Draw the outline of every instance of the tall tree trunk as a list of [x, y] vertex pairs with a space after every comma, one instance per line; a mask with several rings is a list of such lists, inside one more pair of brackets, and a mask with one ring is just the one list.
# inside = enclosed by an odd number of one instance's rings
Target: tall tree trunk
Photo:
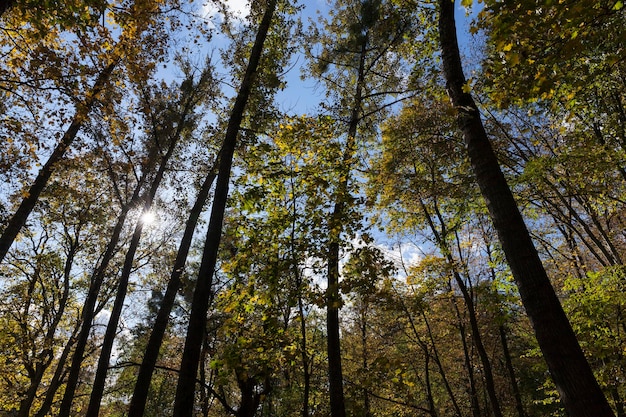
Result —
[[223, 220], [227, 200], [233, 155], [246, 104], [250, 94], [259, 62], [262, 55], [264, 43], [268, 33], [276, 7], [277, 0], [269, 0], [260, 24], [245, 73], [230, 116], [223, 144], [216, 186], [202, 259], [194, 292], [191, 311], [182, 359], [174, 406], [174, 415], [178, 417], [191, 417], [193, 413], [195, 393], [195, 386], [201, 347], [206, 325], [206, 318], [212, 291], [213, 276], [222, 232]]
[[[333, 417], [346, 417], [345, 410], [343, 386], [343, 378], [341, 357], [340, 336], [340, 327], [339, 312], [341, 301], [339, 289], [339, 241], [330, 243], [328, 250], [328, 275], [327, 300], [327, 345], [329, 388], [331, 415]], [[344, 204], [336, 204], [334, 214], [343, 212], [343, 209], [338, 208]]]
[[331, 417], [346, 417], [343, 387], [343, 378], [341, 358], [339, 310], [341, 306], [341, 297], [339, 289], [339, 279], [340, 239], [345, 215], [348, 208], [347, 202], [351, 197], [348, 190], [350, 175], [356, 150], [356, 138], [363, 99], [363, 89], [365, 81], [365, 59], [367, 51], [367, 34], [362, 41], [357, 72], [356, 89], [348, 129], [347, 139], [341, 163], [340, 171], [341, 180], [333, 197], [334, 205], [328, 224], [330, 238], [328, 247], [327, 264], [327, 273], [328, 285], [326, 293], [327, 303], [327, 347]]
[[491, 362], [488, 355], [481, 336], [478, 324], [475, 305], [472, 295], [462, 278], [457, 268], [458, 262], [453, 258], [452, 253], [447, 240], [448, 229], [435, 201], [435, 207], [440, 229], [438, 230], [423, 200], [421, 198], [419, 202], [427, 222], [435, 238], [435, 242], [444, 256], [451, 270], [456, 283], [460, 290], [469, 316], [470, 325], [472, 333], [472, 339], [477, 350], [482, 364], [485, 381], [485, 386], [493, 412], [495, 417], [502, 417], [500, 406], [496, 393]]
[[[75, 350], [74, 350], [64, 393], [60, 407], [58, 417], [69, 417], [71, 413], [71, 408], [75, 392], [79, 379], [84, 354], [89, 338], [93, 320], [96, 314], [96, 306], [101, 288], [104, 282], [106, 271], [117, 250], [120, 237], [128, 212], [140, 202], [140, 195], [148, 174], [144, 174], [141, 178], [136, 186], [130, 199], [123, 207], [118, 217], [105, 251], [101, 258], [100, 263], [94, 271], [91, 278], [88, 293], [83, 305], [81, 316], [81, 328], [77, 337]], [[147, 172], [152, 171], [148, 167]], [[148, 160], [152, 160], [152, 155]]]
[[39, 172], [33, 183], [26, 194], [20, 205], [8, 222], [0, 237], [0, 262], [2, 262], [18, 234], [25, 224], [47, 183], [54, 171], [56, 164], [62, 160], [67, 150], [75, 139], [79, 131], [97, 100], [99, 95], [107, 84], [112, 72], [119, 62], [119, 58], [116, 58], [101, 71], [96, 79], [92, 88], [87, 92], [84, 100], [77, 105], [75, 114], [70, 125], [46, 162]]
[[[33, 403], [36, 397], [37, 391], [42, 380], [45, 372], [52, 361], [54, 354], [52, 346], [52, 342], [58, 326], [64, 314], [70, 292], [70, 276], [75, 256], [79, 248], [79, 239], [77, 234], [76, 239], [71, 239], [69, 248], [64, 266], [63, 281], [63, 291], [59, 300], [59, 307], [49, 327], [46, 332], [45, 341], [45, 347], [39, 355], [40, 360], [37, 364], [35, 374], [31, 381], [25, 397], [20, 403], [20, 408], [18, 413], [18, 417], [28, 417]], [[59, 361], [61, 361], [62, 355]]]
[[454, 12], [454, 0], [440, 0], [439, 29], [443, 67], [448, 92], [453, 106], [457, 109], [459, 126], [463, 134], [471, 163], [482, 194], [486, 201], [488, 209], [520, 293], [523, 304], [532, 323], [538, 342], [564, 406], [571, 417], [597, 417], [614, 415], [593, 374], [578, 343], [577, 339], [553, 289], [500, 167], [483, 126], [478, 109], [471, 95], [464, 91], [466, 80], [463, 73], [457, 39]]
[[219, 159], [219, 154], [214, 165], [207, 175], [199, 191], [189, 215], [166, 290], [158, 312], [147, 344], [142, 359], [129, 408], [128, 417], [143, 417], [152, 377], [169, 320], [169, 316], [174, 305], [176, 296], [181, 285], [181, 279], [197, 223], [216, 176], [215, 169]]
[[506, 330], [504, 325], [500, 325], [499, 328], [500, 339], [502, 345], [506, 368], [510, 379], [514, 397], [515, 401], [515, 405], [518, 417], [526, 417], [519, 388], [516, 377], [512, 362], [510, 351], [508, 345], [506, 334]]
[[[109, 363], [118, 326], [126, 296], [134, 259], [142, 234], [144, 223], [140, 218], [135, 226], [129, 247], [126, 254], [119, 282], [118, 282], [115, 300], [107, 326], [94, 380], [86, 417], [98, 417], [105, 386]], [[169, 161], [178, 143], [183, 130], [186, 126], [186, 119], [192, 108], [192, 94], [187, 97], [183, 112], [178, 120], [176, 132], [169, 140], [168, 148], [166, 154], [162, 156], [159, 167], [148, 192], [143, 205], [142, 213], [150, 212], [153, 202], [166, 170]], [[159, 140], [155, 137], [155, 146], [158, 146]], [[157, 126], [153, 126], [156, 132]]]

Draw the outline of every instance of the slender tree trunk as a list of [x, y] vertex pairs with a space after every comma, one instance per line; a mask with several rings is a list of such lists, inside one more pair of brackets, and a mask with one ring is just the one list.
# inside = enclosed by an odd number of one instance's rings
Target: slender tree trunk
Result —
[[441, 230], [437, 229], [433, 220], [423, 200], [421, 198], [419, 202], [429, 226], [435, 238], [435, 242], [440, 249], [452, 271], [453, 276], [460, 290], [468, 313], [472, 335], [472, 339], [477, 350], [482, 364], [485, 381], [485, 386], [489, 399], [493, 413], [495, 417], [502, 417], [500, 406], [496, 393], [491, 362], [489, 358], [483, 342], [478, 323], [474, 301], [472, 296], [456, 267], [457, 263], [454, 259], [447, 240], [448, 230], [435, 202], [435, 209]]
[[223, 144], [220, 160], [218, 176], [202, 259], [194, 292], [191, 311], [182, 359], [174, 407], [174, 415], [178, 417], [191, 417], [193, 413], [195, 394], [195, 385], [202, 341], [205, 332], [206, 322], [206, 317], [212, 292], [213, 277], [222, 230], [224, 214], [226, 206], [232, 162], [238, 134], [243, 117], [244, 110], [250, 94], [259, 62], [262, 55], [264, 43], [270, 27], [276, 6], [277, 0], [269, 0], [257, 33], [246, 70], [230, 116]]
[[76, 341], [76, 346], [72, 358], [65, 390], [59, 411], [58, 417], [69, 417], [71, 413], [71, 408], [75, 392], [79, 379], [84, 353], [88, 342], [93, 320], [96, 313], [96, 306], [100, 290], [104, 282], [106, 271], [117, 250], [117, 247], [124, 224], [129, 211], [139, 203], [140, 199], [140, 194], [147, 176], [144, 174], [136, 186], [132, 196], [128, 203], [124, 205], [119, 215], [106, 248], [99, 265], [94, 271], [90, 281], [90, 285], [87, 296], [84, 302], [81, 318], [81, 328]]
[[500, 407], [499, 401], [497, 397], [491, 362], [489, 358], [481, 336], [476, 315], [475, 305], [471, 296], [460, 275], [457, 271], [453, 271], [454, 276], [458, 286], [461, 290], [462, 295], [468, 311], [473, 340], [482, 364], [483, 370], [483, 375], [485, 379], [485, 386], [494, 416], [499, 417], [503, 417]]
[[[131, 272], [135, 255], [139, 245], [144, 225], [144, 221], [138, 220], [135, 227], [126, 255], [117, 289], [113, 307], [108, 322], [94, 380], [86, 417], [98, 417], [105, 386], [111, 354], [128, 287]], [[166, 154], [161, 157], [160, 165], [144, 202], [142, 213], [150, 211], [155, 197], [164, 175], [169, 161], [180, 138], [187, 114], [191, 109], [186, 106], [185, 111], [178, 123], [177, 131], [171, 139]]]
[[143, 417], [152, 377], [169, 320], [169, 316], [174, 305], [176, 296], [181, 285], [181, 279], [197, 223], [216, 176], [215, 168], [219, 160], [219, 156], [207, 175], [199, 191], [186, 223], [185, 231], [181, 240], [177, 254], [167, 287], [146, 346], [133, 392], [127, 417]]
[[522, 401], [520, 392], [512, 362], [511, 356], [506, 336], [506, 330], [504, 326], [500, 324], [499, 328], [499, 332], [503, 350], [506, 368], [510, 379], [514, 397], [515, 401], [516, 410], [519, 417], [526, 417]]
[[[309, 417], [309, 408], [311, 369], [311, 359], [308, 354], [307, 349], [306, 318], [304, 307], [304, 301], [302, 295], [303, 282], [300, 271], [296, 270], [295, 272], [298, 291], [298, 314], [300, 323], [301, 347], [301, 352], [303, 376], [302, 416], [303, 417]], [[295, 233], [295, 229], [292, 229], [292, 240]]]
[[20, 408], [18, 413], [18, 417], [28, 417], [33, 403], [36, 397], [37, 391], [42, 380], [45, 372], [54, 357], [52, 346], [52, 342], [58, 326], [65, 312], [70, 291], [70, 274], [74, 262], [74, 258], [79, 248], [78, 235], [74, 241], [72, 239], [64, 266], [63, 281], [63, 291], [59, 300], [59, 307], [45, 335], [46, 346], [39, 356], [41, 360], [37, 363], [35, 375], [31, 380], [25, 397], [20, 403]]
[[211, 400], [210, 390], [207, 388], [211, 385], [207, 380], [207, 364], [210, 357], [210, 346], [208, 341], [208, 337], [204, 337], [200, 360], [199, 379], [200, 377], [200, 401], [201, 415], [204, 417], [208, 417], [210, 408]]
[[481, 417], [481, 410], [475, 381], [473, 364], [471, 358], [471, 356], [467, 342], [465, 324], [463, 323], [461, 315], [455, 300], [453, 298], [450, 303], [452, 303], [458, 319], [458, 327], [461, 339], [463, 349], [466, 371], [467, 369], [468, 382], [468, 386], [467, 390], [470, 397], [471, 410], [473, 417]]
[[424, 365], [425, 382], [429, 413], [433, 417], [437, 417], [438, 415], [435, 403], [432, 389], [432, 385], [430, 375], [430, 360], [431, 356], [427, 350], [428, 349], [424, 349], [425, 356]]
[[[497, 312], [501, 323], [498, 327], [505, 362], [505, 366], [510, 380], [514, 398], [515, 400], [515, 406], [518, 416], [519, 417], [526, 417], [526, 413], [523, 404], [512, 361], [511, 355], [507, 339], [504, 315], [501, 305], [498, 303]], [[488, 259], [490, 263], [494, 262], [492, 255], [490, 242], [485, 241]], [[494, 268], [490, 266], [490, 272], [492, 283], [496, 283], [496, 272]]]
[[39, 172], [33, 183], [26, 194], [20, 205], [8, 222], [0, 237], [0, 262], [2, 262], [18, 234], [25, 224], [47, 183], [54, 171], [56, 164], [63, 159], [66, 152], [75, 139], [79, 131], [97, 100], [98, 96], [107, 84], [112, 73], [119, 61], [117, 58], [104, 68], [99, 74], [93, 86], [86, 96], [82, 103], [78, 104], [76, 110], [74, 117], [70, 125], [46, 162]]
[[470, 94], [464, 91], [465, 81], [458, 47], [454, 14], [454, 0], [440, 0], [439, 32], [444, 73], [451, 102], [458, 112], [458, 121], [465, 141], [472, 166], [513, 275], [518, 287], [523, 304], [532, 323], [538, 342], [564, 406], [571, 417], [597, 417], [614, 415], [593, 374], [551, 284], [499, 165], [483, 126], [478, 109]]
[[[427, 329], [429, 339], [432, 347], [433, 353], [433, 358], [438, 367], [439, 373], [442, 378], [446, 391], [453, 405], [454, 410], [457, 417], [461, 417], [462, 415], [460, 408], [451, 387], [446, 374], [443, 368], [437, 348], [434, 339], [430, 324], [428, 320], [424, 311], [421, 311], [422, 316]], [[409, 318], [414, 332], [415, 334], [416, 330], [412, 319], [409, 314]]]
[[77, 324], [64, 348], [58, 360], [52, 379], [51, 379], [42, 404], [40, 408], [35, 415], [35, 417], [43, 417], [49, 414], [49, 412], [54, 402], [54, 398], [58, 389], [59, 389], [67, 372], [66, 364], [70, 355], [73, 346], [75, 342], [75, 338], [80, 329], [80, 324]]
[[[360, 302], [365, 303], [360, 306], [361, 321], [359, 324], [361, 336], [362, 356], [361, 366], [365, 375], [369, 374], [369, 359], [367, 325], [367, 315], [368, 305], [363, 300]], [[371, 417], [370, 399], [368, 387], [364, 387], [362, 390], [363, 400], [363, 409], [364, 417]]]
[[343, 378], [341, 358], [339, 310], [341, 306], [341, 297], [339, 289], [339, 280], [340, 236], [347, 206], [347, 200], [351, 197], [348, 190], [348, 185], [355, 152], [357, 131], [360, 118], [363, 95], [362, 91], [365, 81], [365, 58], [367, 50], [367, 35], [361, 45], [356, 88], [348, 130], [347, 140], [342, 159], [341, 175], [342, 179], [333, 197], [334, 205], [328, 224], [330, 234], [327, 259], [327, 273], [328, 285], [326, 293], [327, 301], [327, 344], [331, 417], [346, 417], [343, 387]]
[[[328, 254], [328, 276], [327, 299], [327, 345], [329, 388], [331, 415], [333, 417], [345, 417], [345, 410], [343, 386], [343, 378], [341, 357], [340, 336], [340, 328], [339, 311], [341, 302], [339, 290], [339, 242], [333, 242], [329, 245]], [[336, 209], [341, 205], [335, 205], [335, 214], [344, 211]]]

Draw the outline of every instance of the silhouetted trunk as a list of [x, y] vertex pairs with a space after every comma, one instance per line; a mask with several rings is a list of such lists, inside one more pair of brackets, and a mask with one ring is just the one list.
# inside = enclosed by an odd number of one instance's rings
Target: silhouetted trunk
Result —
[[[441, 362], [437, 347], [436, 346], [431, 328], [428, 320], [424, 311], [422, 309], [421, 314], [427, 329], [428, 335], [432, 348], [433, 352], [432, 356], [436, 363], [445, 388], [452, 403], [455, 411], [455, 416], [459, 417], [463, 416], [455, 396], [453, 392]], [[405, 312], [406, 310], [414, 333], [417, 338], [417, 331], [410, 315], [404, 306]]]
[[[343, 381], [340, 340], [340, 329], [339, 312], [341, 301], [339, 290], [339, 242], [331, 242], [328, 251], [328, 276], [327, 299], [327, 344], [329, 387], [331, 417], [345, 417], [345, 409], [343, 387]], [[343, 212], [343, 210], [336, 210], [340, 205], [335, 205], [335, 213]]]
[[616, 408], [617, 413], [617, 417], [625, 417], [626, 415], [625, 404], [620, 395], [618, 390], [616, 386], [614, 386], [610, 388], [610, 393]]
[[[59, 300], [59, 307], [55, 314], [51, 323], [46, 332], [45, 341], [45, 347], [39, 355], [39, 360], [36, 364], [35, 372], [30, 381], [30, 385], [25, 396], [20, 403], [20, 407], [18, 417], [28, 417], [33, 403], [36, 397], [37, 391], [45, 373], [53, 359], [55, 355], [52, 346], [52, 342], [58, 326], [64, 315], [65, 310], [67, 306], [67, 302], [70, 292], [71, 270], [74, 263], [74, 258], [79, 248], [78, 236], [71, 241], [64, 266], [63, 281], [63, 291]], [[63, 354], [59, 360], [63, 359]]]
[[[88, 293], [83, 305], [83, 309], [81, 315], [81, 328], [76, 341], [76, 346], [73, 354], [66, 387], [60, 407], [58, 417], [69, 417], [71, 413], [71, 407], [78, 382], [85, 351], [89, 338], [93, 320], [96, 313], [96, 306], [100, 290], [104, 282], [106, 271], [117, 250], [120, 237], [128, 212], [140, 202], [140, 194], [146, 179], [147, 174], [144, 174], [136, 186], [130, 200], [123, 207], [118, 217], [105, 251], [99, 265], [94, 271], [91, 278]], [[149, 172], [150, 168], [145, 171]]]
[[519, 417], [526, 417], [522, 401], [521, 396], [514, 369], [512, 363], [510, 352], [506, 336], [506, 331], [504, 326], [500, 324], [499, 328], [499, 332], [503, 350], [505, 360], [505, 364], [509, 377], [513, 391], [515, 402], [516, 410]]
[[463, 135], [472, 167], [512, 273], [518, 287], [523, 304], [532, 323], [538, 342], [564, 406], [571, 417], [597, 417], [614, 415], [594, 376], [551, 284], [503, 174], [485, 131], [477, 107], [470, 94], [464, 91], [465, 81], [458, 47], [454, 15], [454, 0], [440, 0], [439, 32], [444, 73], [451, 102], [458, 112], [458, 122]]
[[226, 207], [233, 156], [246, 104], [248, 100], [259, 62], [262, 55], [264, 42], [267, 36], [276, 6], [277, 0], [269, 0], [260, 24], [245, 73], [230, 116], [223, 144], [219, 167], [218, 176], [202, 259], [194, 292], [176, 394], [173, 414], [178, 417], [191, 417], [193, 413], [197, 372], [201, 348], [206, 326], [206, 317], [212, 292], [213, 277], [222, 230], [224, 213]]
[[477, 350], [482, 364], [486, 390], [489, 398], [493, 413], [495, 417], [502, 417], [502, 414], [496, 393], [491, 362], [483, 343], [479, 328], [474, 301], [472, 295], [466, 285], [457, 269], [458, 262], [454, 261], [447, 239], [448, 230], [435, 202], [435, 210], [436, 211], [440, 229], [437, 229], [427, 207], [421, 198], [419, 202], [427, 222], [435, 239], [435, 243], [439, 248], [444, 256], [452, 273], [456, 283], [460, 290], [469, 316], [470, 325], [472, 333], [472, 339]]
[[[515, 400], [515, 406], [518, 416], [519, 417], [526, 417], [526, 413], [523, 405], [520, 391], [512, 361], [511, 355], [507, 339], [506, 328], [504, 324], [505, 316], [498, 301], [497, 312], [498, 316], [496, 320], [502, 321], [498, 328], [505, 362], [505, 366], [510, 380], [514, 398]], [[486, 241], [486, 248], [488, 259], [490, 264], [494, 264], [490, 243]], [[496, 272], [494, 268], [490, 266], [490, 274], [492, 283], [496, 283]], [[498, 298], [498, 293], [494, 295]]]
[[219, 160], [219, 154], [215, 163], [206, 177], [199, 191], [186, 223], [185, 228], [166, 290], [154, 323], [142, 359], [129, 408], [128, 417], [143, 417], [152, 377], [159, 354], [163, 339], [169, 320], [169, 316], [175, 303], [176, 296], [182, 283], [181, 279], [197, 223], [216, 176], [215, 168]]
[[[494, 416], [498, 417], [502, 417], [499, 401], [497, 397], [491, 362], [489, 358], [485, 347], [483, 343], [478, 324], [474, 302], [467, 288], [460, 275], [457, 271], [453, 271], [453, 274], [462, 294], [469, 316], [470, 325], [472, 333], [472, 338], [482, 364], [485, 386]], [[450, 258], [448, 262], [453, 262]]]
[[327, 303], [327, 347], [331, 417], [346, 417], [343, 387], [343, 378], [341, 358], [339, 309], [342, 303], [339, 288], [339, 282], [340, 236], [343, 229], [342, 225], [348, 207], [347, 202], [351, 197], [348, 190], [348, 184], [356, 147], [356, 138], [363, 98], [362, 92], [365, 80], [365, 59], [367, 51], [367, 34], [362, 41], [357, 72], [356, 89], [348, 129], [347, 139], [341, 163], [341, 181], [333, 197], [334, 205], [328, 224], [330, 237], [328, 246], [327, 265], [327, 276], [328, 284], [326, 293]]
[[[300, 344], [302, 364], [303, 380], [302, 409], [302, 417], [309, 417], [309, 402], [311, 386], [311, 364], [312, 360], [307, 351], [308, 346], [306, 328], [306, 315], [304, 307], [304, 302], [302, 294], [303, 286], [302, 274], [301, 271], [297, 270], [297, 265], [295, 261], [295, 256], [292, 252], [292, 258], [295, 271], [296, 281], [298, 290], [298, 307], [299, 325], [301, 340]], [[295, 225], [292, 229], [292, 242], [295, 242]]]
[[468, 385], [466, 390], [470, 398], [470, 405], [473, 417], [481, 417], [481, 412], [474, 374], [474, 367], [471, 358], [471, 354], [467, 342], [465, 325], [455, 300], [454, 297], [451, 301], [457, 316], [458, 324], [458, 328], [462, 344], [464, 356], [465, 366], [467, 373], [468, 381]]
[[254, 417], [259, 406], [262, 398], [269, 393], [269, 378], [266, 378], [263, 384], [263, 389], [259, 391], [258, 383], [252, 378], [247, 377], [244, 379], [240, 379], [238, 374], [237, 381], [240, 392], [240, 405], [235, 414], [236, 417]]
[[111, 75], [119, 60], [115, 60], [102, 70], [99, 74], [91, 90], [86, 93], [85, 99], [77, 106], [75, 114], [70, 125], [46, 162], [40, 170], [17, 210], [9, 220], [0, 238], [0, 262], [2, 262], [15, 239], [26, 222], [46, 185], [53, 173], [57, 163], [62, 160], [67, 150], [75, 139], [77, 134], [84, 123], [87, 117], [97, 100], [98, 96], [107, 83]]
[[73, 346], [74, 345], [76, 336], [80, 329], [80, 324], [77, 324], [64, 347], [62, 352], [58, 359], [54, 374], [48, 385], [44, 399], [40, 408], [35, 415], [35, 417], [43, 417], [48, 415], [51, 407], [52, 407], [55, 397], [57, 391], [62, 384], [67, 371], [66, 365]]
[[[109, 365], [110, 358], [129, 283], [130, 275], [132, 271], [134, 258], [140, 242], [144, 224], [142, 220], [138, 218], [125, 259], [117, 288], [116, 295], [107, 326], [94, 380], [86, 417], [98, 417], [105, 386]], [[169, 140], [168, 148], [165, 155], [161, 156], [160, 164], [144, 202], [141, 213], [145, 213], [151, 210], [155, 196], [164, 176], [168, 163], [180, 139], [183, 130], [187, 125], [187, 118], [192, 109], [193, 96], [189, 94], [179, 120], [177, 120], [177, 129]], [[158, 146], [159, 140], [155, 139], [155, 146]], [[156, 132], [157, 126], [153, 126]]]

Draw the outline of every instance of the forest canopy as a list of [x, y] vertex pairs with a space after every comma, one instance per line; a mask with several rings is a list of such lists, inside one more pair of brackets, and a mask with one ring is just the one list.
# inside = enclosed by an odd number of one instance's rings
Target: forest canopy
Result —
[[0, 5], [0, 416], [346, 417], [453, 416], [457, 417], [626, 416], [626, 14], [622, 0], [329, 0], [325, 1], [246, 0], [7, 0]]

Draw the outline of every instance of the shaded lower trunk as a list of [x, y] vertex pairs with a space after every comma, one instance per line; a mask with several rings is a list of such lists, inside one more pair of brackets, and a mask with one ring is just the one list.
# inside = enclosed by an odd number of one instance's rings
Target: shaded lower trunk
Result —
[[327, 299], [327, 344], [328, 366], [330, 405], [332, 417], [346, 417], [345, 410], [343, 386], [343, 377], [341, 355], [340, 328], [339, 311], [341, 304], [341, 298], [339, 290], [339, 242], [332, 242], [329, 247], [328, 262], [328, 286], [326, 295]]
[[504, 326], [500, 324], [499, 328], [499, 332], [505, 361], [505, 365], [507, 370], [513, 391], [515, 402], [516, 410], [519, 417], [526, 417], [523, 405], [519, 388], [514, 370], [506, 336], [506, 331]]

